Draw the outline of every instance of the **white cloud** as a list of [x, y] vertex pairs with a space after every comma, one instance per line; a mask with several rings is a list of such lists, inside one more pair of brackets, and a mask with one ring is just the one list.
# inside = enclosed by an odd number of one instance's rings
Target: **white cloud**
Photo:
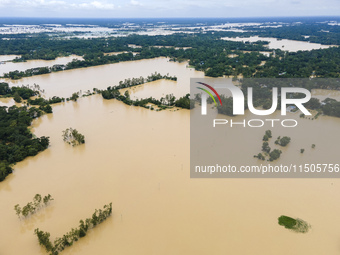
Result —
[[143, 4], [135, 0], [131, 0], [130, 3], [131, 5], [136, 6], [143, 6]]
[[73, 3], [69, 1], [68, 2], [61, 0], [27, 0], [23, 1], [15, 0], [0, 0], [0, 6], [8, 6], [26, 8], [31, 8], [56, 7], [70, 9], [88, 9], [107, 10], [111, 10], [115, 9], [115, 5], [106, 1], [100, 1], [96, 0], [91, 2], [85, 2], [85, 1], [78, 3]]
[[113, 10], [115, 8], [114, 4], [103, 2], [98, 1], [94, 1], [89, 3], [71, 4], [71, 6], [78, 8], [91, 9], [96, 8], [94, 9], [107, 10]]
[[340, 7], [339, 0], [324, 0], [324, 3], [319, 0], [283, 0], [279, 1], [275, 0], [197, 0], [95, 0], [0, 0], [0, 16], [55, 16], [104, 17], [190, 17], [218, 17], [271, 16], [298, 16], [299, 14], [310, 15], [334, 15], [339, 13]]
[[[64, 1], [60, 1], [54, 0], [50, 1], [40, 0], [34, 0], [30, 1], [24, 1], [22, 5], [29, 7], [41, 7], [58, 6], [64, 6], [68, 4]], [[16, 3], [21, 3], [19, 2], [18, 2]]]

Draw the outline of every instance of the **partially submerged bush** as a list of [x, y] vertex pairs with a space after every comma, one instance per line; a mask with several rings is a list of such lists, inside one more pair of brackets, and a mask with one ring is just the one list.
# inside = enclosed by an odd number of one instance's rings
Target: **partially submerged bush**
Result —
[[311, 226], [306, 222], [301, 219], [296, 218], [296, 219], [286, 216], [283, 215], [278, 218], [278, 224], [285, 227], [286, 228], [298, 233], [304, 233], [308, 232], [308, 231]]
[[79, 145], [85, 143], [84, 135], [80, 134], [77, 130], [72, 128], [69, 128], [63, 131], [63, 140], [69, 144], [73, 145], [71, 146]]

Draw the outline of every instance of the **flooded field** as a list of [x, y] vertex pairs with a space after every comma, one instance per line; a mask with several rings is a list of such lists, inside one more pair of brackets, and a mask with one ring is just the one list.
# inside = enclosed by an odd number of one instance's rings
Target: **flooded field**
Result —
[[228, 38], [230, 37], [221, 38], [224, 40], [235, 41], [248, 42], [265, 41], [269, 41], [269, 43], [268, 48], [273, 49], [280, 49], [286, 51], [292, 52], [296, 52], [300, 50], [304, 51], [316, 49], [322, 49], [332, 47], [332, 45], [324, 45], [302, 41], [298, 41], [285, 39], [280, 40], [275, 38], [266, 37], [252, 36], [253, 37], [243, 38], [238, 37], [232, 38]]
[[157, 58], [153, 59], [127, 62], [123, 62], [101, 66], [70, 70], [25, 78], [18, 80], [5, 80], [11, 85], [19, 86], [28, 84], [31, 85], [36, 84], [40, 85], [40, 88], [45, 90], [45, 96], [48, 97], [57, 96], [64, 97], [68, 97], [74, 92], [92, 90], [94, 88], [105, 89], [109, 86], [119, 85], [119, 81], [129, 78], [138, 78], [142, 76], [145, 78], [153, 73], [158, 72], [165, 76], [168, 73], [172, 76], [176, 75], [178, 79], [177, 83], [169, 82], [169, 90], [165, 93], [173, 93], [177, 95], [184, 95], [189, 92], [189, 85], [190, 77], [203, 77], [204, 73], [198, 72], [191, 68], [186, 68], [187, 64], [186, 62], [180, 63], [171, 62], [166, 58]]
[[[11, 71], [19, 70], [17, 71], [24, 71], [31, 68], [44, 67], [49, 66], [47, 67], [52, 67], [52, 66], [57, 64], [61, 64], [65, 65], [70, 62], [74, 59], [79, 59], [79, 60], [83, 59], [82, 57], [74, 55], [70, 55], [72, 56], [64, 57], [59, 57], [54, 60], [29, 60], [25, 62], [5, 62], [1, 64], [0, 65], [0, 76]], [[11, 60], [15, 58], [15, 56], [11, 58], [9, 56], [11, 55], [4, 55], [0, 56], [0, 61], [6, 61]], [[6, 60], [1, 60], [1, 59], [5, 59]]]
[[[0, 55], [0, 62], [9, 61], [10, 61], [16, 58], [17, 57], [21, 57], [18, 55]], [[3, 64], [5, 63], [0, 63]], [[0, 68], [2, 67], [1, 65]]]
[[331, 90], [317, 89], [313, 89], [311, 92], [312, 96], [317, 98], [321, 101], [327, 98], [332, 98], [338, 100], [336, 101], [340, 101], [340, 91], [338, 90]]
[[[116, 100], [103, 100], [100, 94], [80, 99], [76, 102], [61, 103], [53, 106], [53, 114], [47, 114], [33, 122], [32, 131], [38, 136], [50, 136], [51, 146], [42, 153], [16, 164], [14, 173], [0, 184], [0, 196], [1, 254], [11, 255], [22, 254], [46, 254], [33, 234], [35, 228], [50, 232], [52, 240], [78, 226], [79, 220], [90, 217], [95, 209], [112, 201], [114, 214], [109, 219], [89, 232], [86, 236], [62, 253], [66, 255], [119, 254], [136, 255], [162, 254], [167, 255], [186, 254], [253, 254], [270, 255], [305, 254], [314, 255], [339, 253], [340, 231], [335, 227], [340, 220], [340, 180], [333, 179], [190, 179], [189, 167], [190, 161], [190, 112], [186, 110], [157, 112], [138, 107], [128, 106]], [[178, 82], [161, 80], [130, 89], [133, 97], [153, 96], [157, 98], [169, 93], [181, 96], [189, 92], [190, 77], [203, 77], [203, 73], [187, 68], [187, 63], [171, 63], [164, 57], [67, 71], [32, 77], [12, 82], [17, 85], [37, 83], [46, 91], [46, 96], [67, 96], [76, 91], [111, 86], [126, 78], [146, 76], [156, 71], [164, 74], [177, 75]], [[283, 135], [291, 135], [292, 141], [283, 153], [282, 162], [298, 160], [300, 147], [304, 146], [306, 151], [303, 157], [312, 159], [318, 153], [329, 150], [329, 146], [338, 152], [340, 142], [330, 135], [340, 126], [340, 119], [320, 116], [317, 120], [299, 119], [297, 114], [292, 114], [306, 130], [306, 135], [301, 137], [291, 130]], [[30, 201], [37, 192], [43, 195], [50, 193], [56, 200], [30, 218], [19, 220], [13, 208], [16, 203], [23, 205]], [[253, 164], [253, 155], [260, 150], [262, 137], [265, 129], [259, 129], [254, 137], [245, 134], [244, 139], [253, 139], [250, 147], [244, 147], [236, 135], [230, 137], [230, 143], [234, 145], [235, 158], [241, 153], [245, 163]], [[277, 218], [282, 214], [302, 218], [312, 225], [311, 231], [306, 234], [297, 234], [285, 229], [277, 224]], [[73, 148], [62, 141], [61, 131], [69, 127], [75, 128], [85, 135], [86, 144]], [[317, 144], [314, 153], [308, 146], [312, 143]], [[322, 129], [326, 130], [325, 134], [319, 135]]]

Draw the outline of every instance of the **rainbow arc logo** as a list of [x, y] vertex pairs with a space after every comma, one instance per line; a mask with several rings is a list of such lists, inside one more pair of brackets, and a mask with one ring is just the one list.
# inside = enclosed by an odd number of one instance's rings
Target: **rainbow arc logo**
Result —
[[[211, 86], [205, 83], [201, 82], [197, 82], [197, 83], [207, 87], [208, 88], [215, 94], [219, 101], [222, 107], [222, 102], [220, 97], [216, 90]], [[216, 102], [215, 98], [211, 92], [206, 89], [199, 87], [197, 87], [197, 88], [206, 92], [213, 100], [215, 104], [215, 106], [217, 106], [217, 102]]]

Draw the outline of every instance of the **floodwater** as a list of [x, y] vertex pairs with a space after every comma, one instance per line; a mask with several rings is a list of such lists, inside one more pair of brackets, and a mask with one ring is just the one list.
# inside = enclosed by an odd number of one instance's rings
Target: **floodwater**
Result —
[[[122, 95], [128, 89], [131, 99], [138, 99], [149, 98], [152, 94], [152, 97], [157, 99], [164, 98], [168, 94], [173, 94], [177, 98], [181, 97], [185, 95], [190, 92], [189, 87], [175, 81], [163, 79], [140, 85], [125, 89], [121, 89]], [[196, 78], [203, 77], [204, 74], [195, 71]]]
[[5, 106], [9, 107], [15, 105], [19, 107], [21, 106], [21, 103], [16, 103], [13, 98], [0, 98], [0, 106]]
[[[10, 61], [16, 58], [17, 57], [21, 57], [18, 55], [0, 55], [0, 62], [6, 61]], [[3, 64], [2, 62], [1, 64]]]
[[331, 47], [334, 45], [322, 45], [317, 43], [313, 43], [302, 41], [298, 41], [285, 39], [279, 40], [276, 38], [254, 36], [250, 37], [246, 37], [244, 38], [236, 37], [235, 38], [225, 37], [220, 39], [232, 41], [250, 42], [265, 41], [269, 41], [268, 48], [271, 49], [280, 49], [286, 51], [292, 52], [296, 52], [300, 50], [303, 51], [311, 50], [316, 49], [322, 49]]
[[[54, 60], [29, 60], [25, 62], [7, 62], [0, 64], [0, 76], [11, 71], [19, 70], [17, 71], [24, 71], [31, 68], [44, 67], [49, 66], [47, 67], [51, 67], [56, 64], [61, 64], [65, 65], [70, 62], [74, 59], [77, 59], [82, 60], [83, 58], [79, 56], [73, 55], [69, 55], [71, 56], [63, 57], [59, 57]], [[13, 55], [2, 55], [0, 59], [1, 62], [2, 61], [12, 60], [16, 57]], [[14, 56], [15, 57], [10, 57], [10, 56]], [[5, 60], [1, 60], [2, 58]]]
[[340, 91], [338, 90], [332, 90], [318, 89], [314, 89], [311, 91], [312, 97], [318, 98], [321, 102], [322, 101], [327, 98], [337, 99], [335, 100], [340, 101]]
[[[70, 102], [53, 105], [53, 114], [45, 115], [33, 122], [33, 132], [38, 136], [50, 136], [51, 146], [39, 155], [27, 159], [15, 165], [15, 172], [0, 184], [0, 196], [1, 254], [13, 255], [22, 254], [46, 254], [33, 234], [35, 228], [50, 232], [53, 239], [78, 226], [79, 220], [90, 217], [95, 209], [113, 202], [113, 216], [92, 230], [83, 238], [61, 253], [66, 255], [119, 254], [135, 255], [164, 254], [193, 254], [197, 255], [216, 254], [255, 254], [268, 255], [305, 254], [314, 255], [339, 253], [340, 232], [336, 226], [340, 221], [340, 180], [334, 179], [190, 179], [189, 167], [190, 119], [188, 110], [154, 112], [144, 108], [129, 106], [115, 100], [103, 100], [99, 94]], [[202, 77], [202, 73], [186, 68], [187, 63], [169, 62], [164, 58], [136, 61], [57, 73], [29, 78], [25, 82], [34, 82], [41, 85], [49, 96], [59, 91], [59, 97], [80, 89], [82, 83], [86, 90], [88, 86], [101, 87], [112, 85], [123, 78], [146, 76], [152, 71], [167, 72], [178, 77], [178, 83], [171, 81], [159, 81], [143, 86], [151, 93], [161, 87], [170, 91], [184, 88], [182, 92], [189, 91], [189, 78], [193, 76]], [[327, 150], [327, 144], [335, 143], [339, 138], [331, 136], [330, 132], [338, 129], [340, 119], [320, 116], [317, 120], [298, 119], [310, 138], [301, 137], [291, 129], [286, 135], [291, 136], [292, 141], [283, 153], [282, 160], [289, 161], [290, 156], [312, 158], [316, 153]], [[36, 193], [52, 195], [55, 200], [31, 217], [19, 220], [13, 208], [16, 203], [23, 205], [30, 201]], [[285, 229], [277, 224], [277, 218], [283, 214], [304, 219], [312, 225], [311, 231], [305, 234], [297, 234]], [[256, 136], [248, 138], [254, 140], [255, 147], [244, 147], [237, 137], [232, 137], [230, 142], [244, 159], [245, 164], [254, 162], [253, 156], [260, 148], [264, 129], [256, 131]], [[73, 148], [62, 141], [61, 131], [69, 127], [75, 128], [85, 136], [86, 144]], [[301, 156], [298, 151], [303, 145], [307, 151]], [[319, 136], [322, 127], [326, 127], [326, 134]], [[312, 143], [317, 145], [313, 152], [308, 146]], [[147, 93], [136, 87], [136, 93]]]
[[79, 69], [69, 70], [42, 75], [24, 78], [19, 80], [12, 80], [6, 79], [5, 81], [12, 85], [19, 86], [28, 84], [32, 85], [35, 83], [39, 85], [41, 89], [45, 90], [45, 96], [48, 97], [56, 96], [65, 97], [69, 97], [74, 92], [82, 91], [83, 92], [96, 88], [101, 89], [105, 89], [109, 86], [114, 86], [119, 84], [119, 81], [129, 78], [138, 78], [141, 76], [145, 77], [145, 78], [153, 73], [158, 72], [164, 75], [168, 74], [172, 76], [176, 75], [178, 79], [178, 83], [169, 82], [169, 90], [165, 92], [168, 94], [173, 93], [182, 96], [189, 92], [188, 82], [190, 81], [190, 77], [195, 77], [199, 78], [204, 76], [203, 72], [198, 72], [191, 68], [186, 68], [188, 62], [179, 63], [173, 62], [166, 58], [155, 58], [157, 59], [142, 60], [125, 62]]

